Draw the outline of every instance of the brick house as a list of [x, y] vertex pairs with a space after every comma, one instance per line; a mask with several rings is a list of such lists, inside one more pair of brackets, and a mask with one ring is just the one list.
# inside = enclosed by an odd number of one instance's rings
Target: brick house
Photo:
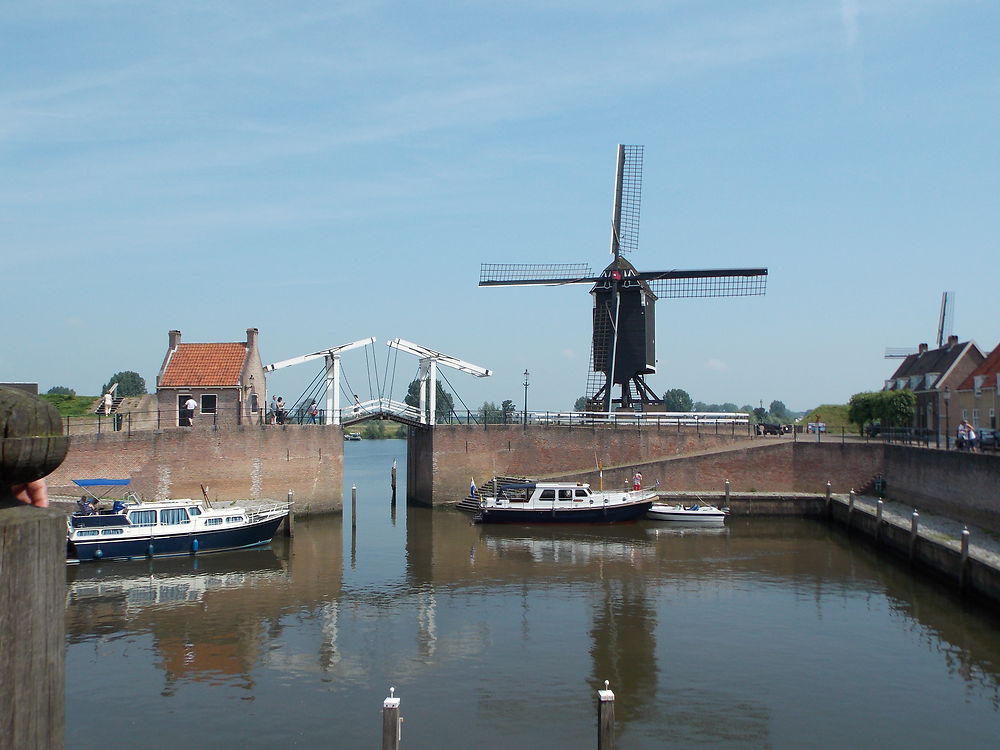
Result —
[[246, 342], [220, 343], [181, 343], [181, 331], [173, 330], [168, 332], [168, 349], [156, 379], [157, 404], [161, 426], [180, 425], [185, 402], [192, 397], [198, 405], [194, 420], [194, 424], [244, 424], [257, 422], [266, 403], [266, 380], [258, 348], [258, 328], [248, 328]]
[[1000, 345], [998, 345], [980, 365], [958, 385], [954, 398], [957, 402], [954, 406], [957, 412], [956, 419], [966, 419], [976, 428], [997, 429], [998, 394], [998, 386], [1000, 386]]
[[915, 421], [915, 426], [939, 433], [949, 432], [955, 428], [958, 418], [957, 404], [950, 404], [951, 397], [956, 390], [986, 359], [974, 341], [960, 342], [953, 334], [944, 346], [931, 350], [926, 343], [920, 344], [917, 352], [906, 357], [891, 377], [885, 381], [883, 390], [911, 390], [917, 398]]

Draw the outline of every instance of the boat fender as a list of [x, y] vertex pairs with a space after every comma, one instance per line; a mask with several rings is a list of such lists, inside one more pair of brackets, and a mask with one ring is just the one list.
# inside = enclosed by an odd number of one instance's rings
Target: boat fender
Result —
[[193, 553], [197, 553], [199, 549], [199, 543], [198, 539], [194, 539], [191, 545], [191, 549]]
[[150, 542], [147, 547], [147, 555], [151, 558], [154, 554], [154, 545]]
[[100, 560], [103, 556], [103, 552], [99, 547], [94, 553], [94, 557]]

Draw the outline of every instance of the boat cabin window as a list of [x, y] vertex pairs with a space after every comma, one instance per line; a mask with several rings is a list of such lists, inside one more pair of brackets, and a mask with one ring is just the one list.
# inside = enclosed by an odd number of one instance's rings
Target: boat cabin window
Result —
[[192, 517], [199, 516], [202, 512], [200, 508], [196, 506], [188, 507], [189, 515]]
[[224, 519], [216, 517], [214, 518], [209, 518], [205, 520], [205, 526], [213, 526], [222, 524], [223, 520]]
[[226, 518], [226, 521], [230, 523], [239, 523], [244, 521], [244, 517], [239, 515], [235, 516], [230, 516]]
[[130, 512], [128, 516], [130, 523], [135, 526], [148, 526], [156, 524], [156, 510], [140, 510]]
[[555, 501], [555, 489], [546, 489], [541, 492], [540, 500], [545, 501]]
[[573, 497], [573, 489], [559, 489], [558, 493], [560, 501], [571, 501]]
[[76, 533], [76, 537], [82, 537], [97, 536], [100, 534], [100, 530], [82, 530]]
[[588, 499], [589, 494], [587, 490], [579, 488], [575, 490], [574, 500], [578, 502]]
[[102, 530], [102, 535], [109, 535], [107, 536], [114, 535], [123, 534], [124, 530], [121, 528], [111, 528]]
[[160, 522], [164, 525], [173, 525], [189, 523], [189, 519], [188, 514], [185, 508], [169, 508], [160, 510]]

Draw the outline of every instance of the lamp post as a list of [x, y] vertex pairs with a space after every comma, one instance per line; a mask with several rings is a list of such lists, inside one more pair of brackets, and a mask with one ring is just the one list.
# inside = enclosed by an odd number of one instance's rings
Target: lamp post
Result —
[[526, 427], [527, 423], [527, 398], [529, 382], [529, 372], [527, 367], [524, 372], [524, 382], [523, 380], [524, 391], [523, 423]]
[[945, 447], [948, 451], [950, 440], [950, 399], [951, 395], [950, 388], [945, 387], [942, 396], [944, 400], [945, 410]]

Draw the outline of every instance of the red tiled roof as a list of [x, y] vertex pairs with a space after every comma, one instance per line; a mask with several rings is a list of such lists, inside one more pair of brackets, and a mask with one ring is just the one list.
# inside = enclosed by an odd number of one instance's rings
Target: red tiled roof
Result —
[[987, 376], [987, 381], [984, 387], [993, 387], [996, 383], [995, 377], [1000, 371], [1000, 345], [998, 345], [982, 363], [965, 379], [958, 386], [958, 390], [972, 390], [974, 387], [974, 380], [975, 376]]
[[178, 387], [237, 386], [247, 352], [246, 343], [180, 343], [172, 354], [159, 383], [163, 387]]

